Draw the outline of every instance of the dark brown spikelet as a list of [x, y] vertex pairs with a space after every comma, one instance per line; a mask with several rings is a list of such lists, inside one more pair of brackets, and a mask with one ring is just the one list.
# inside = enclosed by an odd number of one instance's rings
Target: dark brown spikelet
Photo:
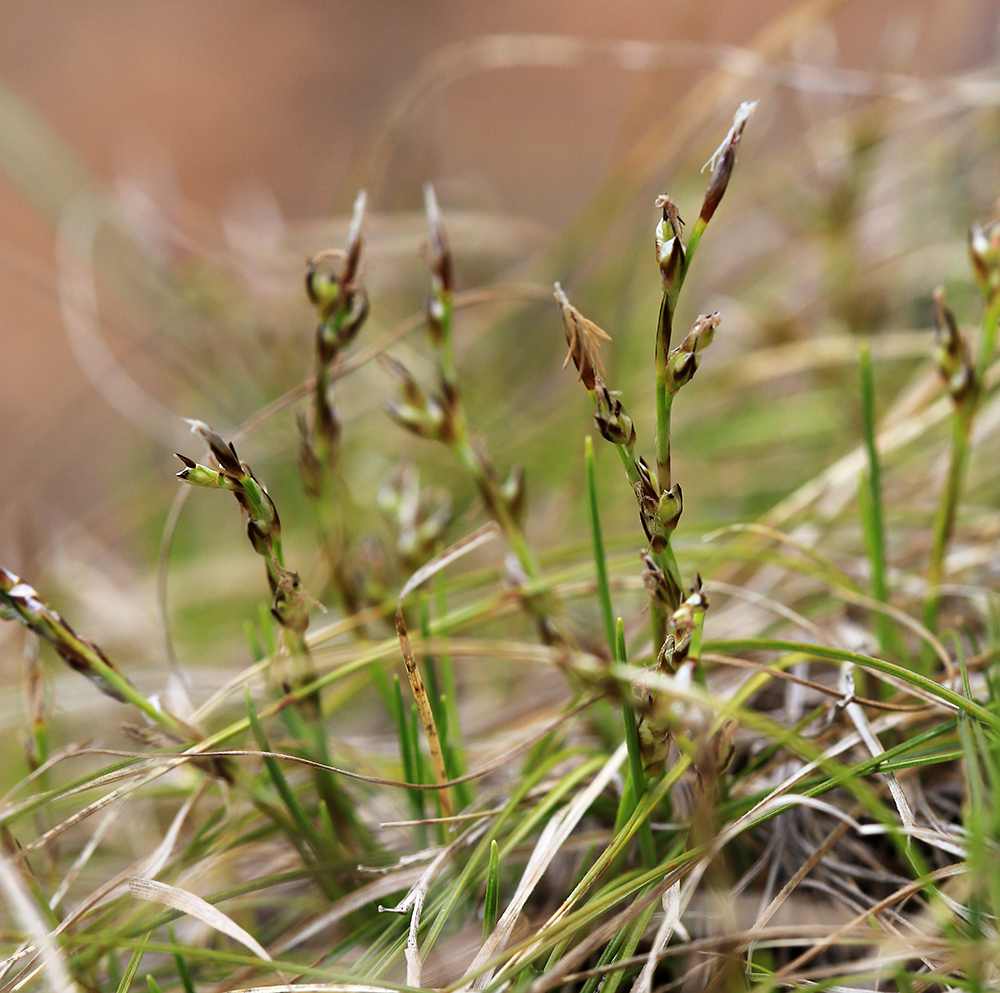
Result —
[[[245, 474], [234, 446], [228, 443], [205, 423], [195, 419], [186, 419], [193, 432], [201, 436], [206, 443], [221, 472], [232, 479], [239, 479]], [[187, 464], [190, 460], [183, 459], [188, 468], [194, 467]]]
[[435, 290], [446, 293], [451, 293], [453, 289], [453, 262], [436, 195], [432, 185], [428, 184], [424, 188], [425, 200], [425, 208], [430, 237], [428, 255], [428, 262], [435, 285]]
[[665, 293], [674, 286], [685, 260], [685, 249], [682, 242], [684, 222], [679, 213], [679, 208], [668, 194], [659, 194], [654, 201], [654, 207], [662, 213], [662, 221], [658, 223], [655, 230], [654, 245]]
[[1000, 291], [1000, 201], [995, 205], [993, 218], [984, 224], [974, 223], [969, 229], [969, 252], [974, 278], [984, 299], [988, 304], [992, 304]]
[[654, 203], [655, 208], [662, 211], [664, 221], [666, 221], [670, 227], [675, 238], [681, 238], [685, 222], [680, 216], [678, 207], [671, 197], [666, 194], [660, 194], [655, 198]]
[[724, 195], [736, 161], [736, 155], [745, 126], [757, 105], [756, 101], [742, 103], [735, 114], [733, 124], [723, 142], [706, 164], [705, 168], [711, 166], [713, 171], [700, 213], [700, 219], [706, 223], [711, 219]]
[[598, 380], [603, 382], [605, 373], [598, 351], [602, 342], [612, 340], [608, 334], [595, 324], [583, 316], [568, 300], [558, 281], [554, 286], [554, 295], [560, 307], [568, 349], [568, 353], [563, 365], [564, 369], [572, 358], [579, 374], [579, 378], [589, 391], [594, 391]]
[[975, 385], [975, 374], [967, 340], [960, 330], [953, 313], [948, 306], [943, 288], [939, 287], [934, 292], [936, 335], [935, 358], [939, 371], [956, 403], [962, 403]]
[[127, 681], [120, 671], [95, 644], [77, 634], [60, 614], [41, 601], [37, 592], [19, 577], [0, 566], [0, 617], [18, 621], [52, 645], [61, 658], [75, 670], [90, 679], [102, 692], [121, 702], [126, 702], [125, 697], [106, 680], [99, 667], [102, 664]]

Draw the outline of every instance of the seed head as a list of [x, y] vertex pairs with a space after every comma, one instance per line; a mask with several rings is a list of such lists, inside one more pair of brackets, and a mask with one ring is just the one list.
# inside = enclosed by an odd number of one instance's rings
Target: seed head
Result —
[[281, 626], [302, 636], [309, 625], [309, 611], [316, 603], [303, 588], [298, 573], [280, 566], [276, 566], [278, 578], [274, 591], [271, 613]]
[[675, 393], [692, 379], [700, 362], [700, 352], [713, 342], [715, 332], [722, 320], [717, 312], [709, 315], [700, 315], [691, 330], [677, 347], [671, 351], [667, 366], [667, 389], [671, 394]]
[[697, 620], [709, 607], [708, 597], [705, 593], [700, 574], [696, 574], [695, 580], [689, 595], [671, 617], [669, 626], [672, 632], [660, 653], [673, 671], [678, 670], [687, 659], [690, 650], [692, 634], [697, 626]]
[[390, 518], [397, 532], [396, 550], [402, 562], [413, 571], [419, 568], [435, 553], [443, 541], [446, 529], [452, 518], [452, 506], [447, 492], [422, 488], [417, 470], [412, 464], [405, 462], [399, 464], [379, 489], [377, 497], [380, 509]]
[[232, 443], [227, 444], [223, 439], [206, 424], [200, 420], [184, 418], [185, 422], [189, 425], [192, 432], [202, 437], [209, 447], [209, 451], [223, 473], [234, 479], [238, 479], [244, 475], [244, 469]]
[[934, 292], [935, 314], [935, 322], [937, 327], [935, 357], [939, 372], [948, 385], [948, 389], [956, 404], [961, 403], [973, 388], [975, 383], [975, 373], [972, 363], [968, 343], [959, 329], [953, 313], [947, 305], [943, 288], [939, 287]]
[[322, 251], [308, 261], [305, 276], [306, 291], [320, 318], [316, 336], [317, 359], [321, 366], [329, 365], [339, 350], [345, 347], [354, 339], [368, 315], [370, 301], [358, 275], [363, 244], [363, 222], [367, 196], [362, 189], [356, 199], [344, 251], [330, 249]]
[[357, 195], [353, 206], [352, 217], [348, 233], [346, 245], [346, 260], [341, 279], [344, 284], [351, 285], [357, 272], [364, 240], [363, 224], [367, 202], [366, 190], [361, 189]]
[[683, 494], [679, 483], [674, 483], [672, 487], [661, 494], [656, 511], [656, 524], [658, 530], [667, 533], [675, 531], [683, 510]]
[[126, 702], [126, 697], [106, 679], [99, 666], [106, 666], [127, 682], [126, 678], [97, 645], [77, 634], [61, 615], [42, 601], [37, 591], [18, 576], [0, 566], [0, 617], [9, 620], [16, 620], [53, 645], [58, 655], [72, 668], [88, 678], [104, 693], [121, 702]]
[[425, 209], [429, 230], [428, 261], [431, 272], [435, 295], [448, 294], [453, 291], [453, 262], [436, 195], [432, 185], [428, 184], [424, 187]]
[[507, 507], [508, 512], [519, 527], [523, 527], [526, 510], [526, 475], [523, 465], [513, 465], [507, 477], [499, 486], [500, 495]]
[[648, 553], [644, 552], [639, 554], [643, 565], [641, 578], [644, 586], [651, 597], [663, 604], [670, 604], [670, 588], [665, 574]]
[[183, 463], [184, 468], [175, 474], [178, 478], [192, 485], [208, 488], [218, 488], [233, 489], [235, 484], [231, 479], [216, 470], [200, 464], [179, 453], [173, 453]]
[[568, 300], [559, 283], [554, 283], [554, 295], [560, 308], [568, 350], [567, 356], [563, 364], [564, 369], [572, 359], [578, 371], [578, 377], [584, 384], [588, 391], [594, 392], [598, 380], [604, 381], [604, 369], [598, 351], [602, 342], [612, 340], [610, 336], [595, 324], [583, 316]]
[[420, 437], [444, 441], [450, 440], [453, 434], [453, 424], [444, 404], [436, 396], [426, 394], [406, 367], [385, 355], [381, 355], [378, 364], [402, 383], [402, 399], [389, 399], [383, 403], [383, 408], [394, 421]]
[[1000, 221], [993, 220], [984, 227], [977, 223], [971, 226], [969, 234], [969, 250], [974, 278], [986, 303], [991, 303], [1000, 291]]
[[664, 291], [668, 292], [674, 285], [682, 270], [685, 257], [685, 250], [681, 239], [684, 222], [674, 201], [667, 194], [661, 194], [654, 201], [655, 207], [662, 212], [662, 216], [654, 231], [654, 241], [657, 259], [660, 269]]
[[597, 409], [594, 419], [596, 425], [603, 438], [615, 444], [621, 445], [630, 450], [636, 445], [636, 434], [632, 420], [625, 411], [617, 395], [610, 392], [602, 380], [598, 378], [595, 382], [595, 395], [597, 403]]
[[733, 124], [725, 138], [711, 158], [706, 163], [703, 170], [711, 167], [713, 171], [700, 213], [700, 220], [705, 223], [709, 222], [724, 195], [736, 161], [736, 155], [745, 126], [757, 106], [757, 101], [743, 102], [734, 116]]

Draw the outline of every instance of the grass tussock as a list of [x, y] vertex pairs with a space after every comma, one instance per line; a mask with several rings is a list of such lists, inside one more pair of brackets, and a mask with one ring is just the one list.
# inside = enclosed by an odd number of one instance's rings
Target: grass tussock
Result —
[[[997, 331], [1000, 318], [1000, 224], [973, 224], [965, 247], [950, 220], [899, 228], [899, 241], [873, 248], [861, 234], [891, 193], [904, 206], [921, 177], [907, 150], [917, 125], [905, 101], [891, 95], [840, 113], [836, 140], [820, 126], [808, 134], [818, 165], [801, 165], [802, 144], [753, 141], [755, 103], [742, 103], [729, 127], [713, 112], [701, 123], [725, 135], [706, 171], [677, 169], [677, 189], [643, 201], [645, 233], [616, 238], [620, 257], [594, 251], [580, 221], [528, 263], [498, 260], [492, 220], [450, 212], [425, 188], [423, 236], [360, 193], [342, 241], [313, 247], [282, 361], [245, 369], [267, 401], [235, 406], [224, 378], [230, 351], [173, 342], [193, 369], [177, 398], [205, 452], [182, 455], [177, 492], [165, 470], [138, 496], [161, 543], [160, 602], [166, 633], [114, 650], [78, 633], [49, 602], [82, 603], [72, 590], [0, 569], [0, 616], [24, 629], [3, 651], [23, 654], [25, 712], [0, 803], [0, 989], [161, 990], [596, 990], [991, 989], [999, 984], [1000, 621], [993, 568], [997, 547]], [[211, 262], [157, 261], [172, 305], [212, 313]], [[949, 116], [938, 141], [990, 141], [968, 108]], [[69, 703], [89, 690], [79, 672], [106, 695], [85, 698], [97, 719], [81, 730]], [[795, 206], [782, 195], [796, 169], [814, 184]], [[558, 372], [559, 317], [576, 377]], [[584, 217], [599, 228], [606, 199]], [[236, 542], [239, 511], [251, 548]], [[471, 285], [480, 269], [505, 276]], [[134, 264], [138, 245], [113, 249]]]

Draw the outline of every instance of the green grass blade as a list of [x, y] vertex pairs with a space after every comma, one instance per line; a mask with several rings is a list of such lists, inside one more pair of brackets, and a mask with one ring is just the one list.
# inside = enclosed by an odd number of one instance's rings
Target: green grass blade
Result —
[[[876, 443], [876, 419], [873, 371], [870, 346], [862, 344], [859, 356], [864, 445], [867, 455], [868, 468], [859, 483], [859, 503], [864, 541], [871, 571], [871, 587], [873, 599], [888, 605], [887, 571], [880, 460]], [[901, 647], [890, 619], [879, 611], [874, 614], [874, 623], [879, 646], [882, 652], [901, 658]]]
[[484, 941], [488, 938], [496, 925], [499, 903], [499, 848], [497, 842], [494, 838], [490, 844], [490, 852], [484, 908], [484, 913], [482, 935]]
[[859, 653], [825, 646], [783, 640], [746, 638], [712, 642], [707, 645], [713, 652], [724, 654], [734, 654], [745, 651], [773, 651], [798, 653], [807, 657], [822, 658], [840, 662], [852, 662], [861, 668], [884, 673], [920, 689], [961, 712], [969, 714], [987, 726], [995, 733], [1000, 734], [1000, 717], [974, 700], [970, 700], [927, 677], [899, 665]]
[[[461, 777], [467, 772], [458, 710], [458, 699], [452, 659], [450, 653], [442, 651], [438, 659], [442, 690], [446, 698], [444, 705], [448, 720], [450, 743], [449, 756], [454, 777]], [[443, 573], [438, 573], [435, 578], [435, 607], [438, 618], [447, 615], [447, 589]], [[473, 797], [471, 786], [468, 782], [461, 782], [454, 789], [460, 810], [466, 808], [471, 804]]]
[[178, 943], [172, 926], [168, 926], [168, 932], [172, 945], [176, 947], [172, 954], [178, 974], [184, 993], [195, 993], [195, 989], [191, 975], [186, 961], [181, 952], [181, 947]]
[[144, 937], [140, 939], [139, 943], [134, 950], [124, 974], [117, 988], [117, 993], [127, 993], [137, 972], [145, 951], [150, 936], [150, 932], [146, 932]]
[[596, 470], [594, 448], [591, 436], [586, 436], [585, 441], [585, 456], [589, 514], [591, 527], [592, 545], [598, 597], [609, 650], [614, 655], [616, 641], [614, 616], [609, 586], [603, 537], [600, 521], [596, 482]]
[[[270, 779], [302, 838], [319, 858], [328, 858], [331, 854], [323, 838], [312, 824], [306, 812], [298, 800], [282, 771], [277, 760], [266, 753], [263, 759]], [[249, 688], [245, 688], [245, 705], [252, 733], [261, 752], [270, 753], [272, 749], [261, 724], [249, 692]]]
[[[630, 777], [633, 783], [636, 802], [640, 801], [646, 792], [646, 782], [634, 709], [629, 702], [625, 701], [622, 706], [623, 718], [628, 755]], [[639, 842], [644, 862], [648, 868], [656, 864], [656, 852], [649, 821], [644, 819], [639, 828]], [[615, 661], [621, 664], [628, 664], [623, 621], [620, 617], [617, 622], [615, 646]]]

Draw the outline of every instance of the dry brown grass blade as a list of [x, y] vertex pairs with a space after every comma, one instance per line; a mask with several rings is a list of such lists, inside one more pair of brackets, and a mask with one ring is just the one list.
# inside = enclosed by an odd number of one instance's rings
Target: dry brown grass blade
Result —
[[774, 975], [774, 980], [794, 984], [803, 966], [855, 932], [858, 928], [877, 918], [882, 911], [902, 902], [924, 889], [928, 883], [936, 883], [968, 872], [968, 867], [964, 864], [955, 864], [930, 872], [926, 878], [913, 881], [899, 888], [840, 927], [821, 936], [814, 945], [781, 968]]
[[[52, 939], [65, 932], [93, 909], [126, 889], [131, 875], [155, 876], [166, 864], [173, 850], [182, 827], [198, 799], [204, 794], [208, 784], [204, 781], [199, 788], [190, 794], [175, 816], [163, 839], [153, 852], [128, 869], [118, 873], [76, 904], [48, 937]], [[44, 944], [38, 942], [34, 945], [26, 945], [3, 963], [0, 974], [6, 971], [13, 962], [25, 956], [31, 955], [24, 968], [31, 968], [39, 954], [34, 948], [46, 948]], [[100, 831], [96, 831], [90, 840], [95, 846], [100, 837]], [[110, 812], [115, 819], [122, 811], [123, 807]], [[50, 905], [54, 907], [56, 903], [54, 898]], [[72, 871], [65, 882], [70, 881]], [[73, 869], [78, 869], [75, 863]]]
[[[576, 795], [571, 803], [552, 817], [543, 829], [510, 902], [468, 969], [468, 974], [473, 974], [503, 950], [512, 933], [525, 904], [547, 868], [580, 820], [611, 779], [626, 757], [626, 744], [622, 742], [587, 788]], [[493, 969], [484, 972], [475, 979], [472, 989], [482, 989], [493, 976]], [[504, 966], [507, 971], [516, 970], [520, 955]]]
[[417, 988], [421, 986], [422, 961], [419, 950], [418, 933], [423, 906], [431, 884], [439, 871], [460, 847], [467, 845], [477, 839], [485, 829], [485, 825], [472, 825], [455, 840], [441, 850], [422, 872], [418, 880], [396, 907], [390, 908], [379, 906], [379, 911], [402, 914], [411, 911], [411, 916], [404, 956], [407, 968], [406, 979], [407, 985]]
[[147, 878], [130, 876], [128, 880], [128, 887], [132, 897], [157, 903], [193, 917], [215, 930], [225, 934], [241, 944], [264, 961], [271, 961], [271, 956], [247, 931], [226, 915], [200, 897], [186, 890]]
[[27, 891], [15, 867], [4, 854], [0, 854], [0, 890], [15, 919], [41, 950], [42, 963], [40, 968], [47, 980], [46, 986], [55, 993], [64, 993], [80, 989], [68, 974], [61, 950]]
[[[402, 589], [398, 601], [395, 622], [408, 679], [415, 698], [425, 732], [436, 781], [440, 787], [449, 780], [433, 711], [411, 645], [402, 609], [403, 603], [408, 594], [453, 562], [501, 534], [499, 526], [490, 522], [446, 550], [415, 572]], [[448, 788], [442, 788], [439, 793], [442, 810], [447, 818], [454, 813]]]

